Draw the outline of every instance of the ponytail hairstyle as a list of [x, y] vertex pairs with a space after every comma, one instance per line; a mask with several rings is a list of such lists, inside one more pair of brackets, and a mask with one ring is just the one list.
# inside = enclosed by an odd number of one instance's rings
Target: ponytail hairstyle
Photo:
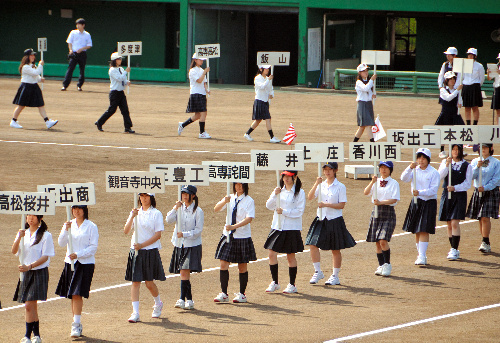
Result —
[[[294, 183], [295, 185], [294, 198], [299, 194], [302, 187], [302, 183], [300, 179], [297, 175], [298, 174], [297, 171], [293, 171], [289, 170], [284, 172], [293, 173], [294, 175]], [[282, 188], [284, 187], [284, 183], [283, 179], [285, 174], [282, 173], [280, 180], [280, 187]]]
[[[45, 222], [42, 220], [43, 216], [44, 215], [36, 215], [37, 219], [38, 219], [39, 225], [34, 243], [31, 245], [33, 246], [37, 244], [41, 241], [42, 238], [44, 233], [48, 230], [48, 228]], [[29, 229], [29, 224], [27, 223], [25, 223], [25, 228], [26, 230]]]
[[197, 195], [191, 195], [190, 193], [189, 197], [190, 195], [190, 201], [194, 201], [194, 204], [193, 213], [195, 212], [198, 206], [198, 199]]
[[192, 59], [189, 69], [191, 69], [196, 66], [196, 59]]

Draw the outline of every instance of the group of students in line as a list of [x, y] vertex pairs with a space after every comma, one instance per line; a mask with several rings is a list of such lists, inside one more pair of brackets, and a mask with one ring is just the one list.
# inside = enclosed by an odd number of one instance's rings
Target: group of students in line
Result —
[[[479, 220], [479, 227], [483, 240], [479, 249], [483, 254], [491, 251], [489, 236], [492, 218], [498, 219], [500, 196], [500, 161], [493, 157], [493, 145], [483, 145], [481, 158], [476, 158], [470, 164], [463, 159], [463, 146], [453, 144], [452, 155], [443, 160], [438, 170], [430, 165], [431, 151], [425, 148], [418, 149], [416, 159], [402, 172], [401, 181], [411, 183], [412, 198], [402, 229], [415, 234], [418, 256], [414, 265], [426, 265], [429, 235], [435, 233], [439, 182], [443, 179], [443, 190], [439, 212], [439, 220], [446, 221], [451, 248], [447, 256], [450, 261], [459, 259], [460, 221], [467, 217]], [[309, 245], [314, 272], [309, 284], [315, 284], [325, 277], [321, 268], [320, 250], [330, 250], [332, 254], [332, 273], [325, 285], [338, 285], [342, 259], [341, 250], [355, 246], [356, 242], [347, 229], [342, 213], [347, 201], [346, 187], [337, 179], [338, 163], [330, 162], [323, 165], [323, 177], [318, 177], [307, 195], [307, 200], [319, 198], [316, 216], [311, 224], [304, 243], [301, 234], [306, 197], [297, 171], [286, 170], [281, 173], [280, 186], [272, 190], [265, 207], [274, 212], [271, 229], [263, 247], [268, 250], [271, 282], [265, 292], [274, 292], [280, 290], [277, 253], [287, 254], [289, 281], [283, 293], [292, 294], [298, 292], [296, 285], [297, 265], [295, 254], [304, 251], [304, 245]], [[166, 279], [159, 251], [164, 226], [162, 213], [158, 210], [154, 193], [140, 193], [137, 208], [132, 209], [124, 227], [125, 235], [134, 229], [124, 279], [131, 282], [131, 298], [133, 311], [128, 321], [132, 323], [140, 321], [139, 308], [140, 283], [144, 281], [154, 300], [152, 318], [159, 318], [164, 307], [155, 280], [162, 281]], [[213, 300], [217, 303], [229, 303], [229, 263], [238, 263], [239, 290], [232, 299], [233, 303], [247, 303], [248, 263], [257, 259], [251, 232], [251, 223], [255, 216], [255, 202], [249, 195], [249, 186], [245, 183], [234, 183], [232, 194], [221, 199], [214, 207], [215, 212], [220, 212], [229, 206], [231, 221], [225, 225], [214, 256], [220, 260], [220, 292]], [[68, 229], [71, 228], [73, 253], [66, 249], [65, 263], [56, 291], [57, 295], [71, 299], [73, 318], [71, 337], [80, 337], [82, 333], [81, 316], [84, 298], [88, 298], [93, 275], [99, 234], [97, 227], [89, 218], [87, 206], [72, 206], [73, 220], [64, 223], [57, 242], [63, 247], [68, 245]], [[41, 342], [37, 309], [37, 300], [47, 300], [49, 258], [54, 256], [54, 244], [42, 216], [28, 215], [25, 228], [17, 233], [11, 252], [18, 255], [21, 237], [25, 237], [23, 259], [18, 269], [25, 276], [18, 283], [13, 300], [25, 304], [26, 316], [26, 333], [21, 342]], [[180, 296], [174, 306], [186, 310], [194, 309], [190, 273], [202, 272], [202, 233], [204, 225], [204, 212], [199, 206], [196, 186], [188, 185], [181, 188], [181, 200], [176, 202], [165, 218], [168, 224], [176, 223], [171, 241], [174, 246], [168, 272], [180, 274]], [[366, 241], [375, 242], [378, 263], [375, 275], [390, 276], [392, 269], [389, 244], [396, 225], [396, 215], [394, 207], [400, 199], [399, 183], [392, 178], [393, 162], [383, 160], [379, 165], [380, 177], [374, 176], [364, 190], [364, 195], [371, 195], [374, 206], [371, 216]], [[473, 180], [475, 189], [467, 208], [467, 192]], [[452, 166], [450, 183], [448, 169], [450, 162]], [[482, 185], [478, 180], [482, 168]], [[412, 181], [415, 171], [416, 177], [415, 187]]]

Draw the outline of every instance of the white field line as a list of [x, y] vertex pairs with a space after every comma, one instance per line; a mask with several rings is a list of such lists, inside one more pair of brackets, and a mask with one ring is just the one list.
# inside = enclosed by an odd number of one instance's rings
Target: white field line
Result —
[[[95, 293], [110, 290], [127, 286], [130, 286], [130, 282], [100, 288], [96, 289], [90, 291], [90, 293]], [[1, 309], [0, 308], [0, 312], [3, 312], [11, 310], [20, 308], [24, 308], [24, 305], [18, 305], [9, 307]], [[251, 261], [248, 263], [256, 263], [270, 260], [268, 257], [266, 258], [260, 258], [255, 261]], [[212, 268], [205, 269], [201, 272], [208, 272], [213, 271], [220, 270], [220, 267], [214, 267]], [[49, 302], [66, 298], [61, 297], [55, 297], [53, 298], [49, 298], [44, 302]], [[391, 237], [396, 237], [410, 234], [410, 232], [402, 232], [404, 233], [395, 234]], [[180, 274], [171, 274], [166, 276], [167, 279], [171, 278], [175, 278], [180, 276]], [[478, 220], [468, 220], [460, 223], [460, 225], [475, 222]], [[439, 226], [436, 226], [436, 229], [443, 228], [447, 227], [447, 225], [443, 225]], [[296, 254], [306, 253], [311, 250], [308, 249]], [[366, 242], [366, 240], [359, 240], [355, 243], [362, 243]], [[278, 257], [286, 257], [286, 254], [279, 254]], [[238, 264], [231, 264], [230, 267], [236, 267]], [[43, 305], [43, 301], [38, 303]]]

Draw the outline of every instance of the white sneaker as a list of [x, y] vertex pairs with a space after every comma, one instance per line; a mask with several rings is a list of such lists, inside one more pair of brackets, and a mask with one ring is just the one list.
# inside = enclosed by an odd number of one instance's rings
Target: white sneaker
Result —
[[52, 120], [50, 119], [45, 122], [47, 129], [49, 129], [58, 123], [58, 120]]
[[178, 299], [176, 302], [174, 307], [177, 308], [181, 308], [182, 310], [185, 306], [185, 301], [181, 299]]
[[184, 123], [180, 122], [178, 124], [178, 135], [180, 136], [182, 132], [184, 129], [185, 128], [181, 125]]
[[287, 294], [298, 293], [298, 291], [296, 287], [297, 286], [291, 285], [293, 284], [288, 284], [286, 288], [283, 292], [283, 293]]
[[128, 322], [133, 323], [139, 322], [140, 320], [140, 318], [139, 313], [134, 313], [136, 312], [132, 313], [129, 319], [128, 318]]
[[82, 333], [82, 330], [83, 328], [81, 323], [77, 323], [73, 322], [72, 324], [70, 337], [80, 337]]
[[378, 276], [382, 275], [383, 266], [378, 266], [375, 272], [375, 275], [380, 275]]
[[314, 284], [318, 283], [318, 281], [324, 278], [324, 275], [322, 271], [318, 272], [315, 272], [310, 280], [310, 284]]
[[31, 339], [27, 338], [29, 337], [24, 336], [20, 341], [20, 343], [31, 343]]
[[458, 250], [457, 250], [453, 248], [451, 248], [447, 256], [447, 259], [450, 260], [457, 260], [459, 255]]
[[206, 131], [204, 132], [200, 134], [199, 133], [199, 138], [202, 139], [208, 139], [212, 138]]
[[391, 273], [392, 269], [392, 265], [388, 263], [385, 263], [382, 267], [381, 274], [379, 275], [384, 276], [389, 276]]
[[280, 285], [279, 283], [275, 283], [275, 281], [272, 281], [266, 290], [266, 292], [272, 292], [276, 291], [280, 289]]
[[225, 303], [229, 302], [229, 298], [228, 295], [222, 292], [221, 292], [214, 298], [214, 302], [221, 303]]
[[248, 141], [254, 141], [254, 140], [249, 134], [245, 133], [244, 136]]
[[160, 317], [163, 306], [163, 302], [160, 301], [160, 304], [158, 305], [155, 304], [153, 307], [152, 318], [158, 318]]
[[275, 137], [274, 137], [270, 139], [270, 143], [278, 143], [282, 141], [280, 140]]
[[491, 251], [491, 246], [487, 244], [484, 242], [482, 242], [480, 247], [479, 250], [480, 251], [484, 253], [490, 253]]
[[245, 294], [239, 293], [235, 293], [235, 298], [233, 299], [233, 303], [246, 303], [247, 301], [247, 296], [246, 298]]
[[447, 158], [448, 154], [444, 151], [441, 151], [438, 156], [440, 159], [444, 159]]
[[185, 303], [184, 309], [189, 310], [190, 310], [194, 309], [194, 301], [192, 300], [187, 300]]
[[23, 128], [17, 121], [11, 120], [10, 125], [10, 127], [15, 128], [21, 129]]
[[417, 265], [426, 265], [427, 263], [427, 257], [425, 256], [421, 256], [419, 255], [416, 260], [414, 264]]
[[39, 336], [35, 336], [30, 340], [28, 340], [28, 342], [35, 343], [41, 343], [42, 341], [41, 337]]
[[325, 285], [339, 285], [340, 283], [338, 276], [335, 276], [333, 273], [325, 283]]

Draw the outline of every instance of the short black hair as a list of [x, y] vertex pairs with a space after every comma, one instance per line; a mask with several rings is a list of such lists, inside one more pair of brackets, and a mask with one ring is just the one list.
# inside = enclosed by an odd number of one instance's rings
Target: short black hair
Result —
[[[249, 188], [248, 183], [241, 183], [243, 186], [243, 190], [246, 197], [248, 194]], [[236, 193], [236, 189], [235, 187], [236, 183], [240, 183], [241, 182], [234, 182], [233, 185], [233, 191], [234, 195]]]
[[422, 156], [426, 158], [429, 164], [430, 164], [430, 160], [431, 161], [429, 157], [425, 154], [420, 152], [421, 153], [417, 153], [417, 159]]
[[84, 18], [80, 18], [76, 20], [75, 23], [76, 24], [81, 24], [85, 25], [86, 23]]

